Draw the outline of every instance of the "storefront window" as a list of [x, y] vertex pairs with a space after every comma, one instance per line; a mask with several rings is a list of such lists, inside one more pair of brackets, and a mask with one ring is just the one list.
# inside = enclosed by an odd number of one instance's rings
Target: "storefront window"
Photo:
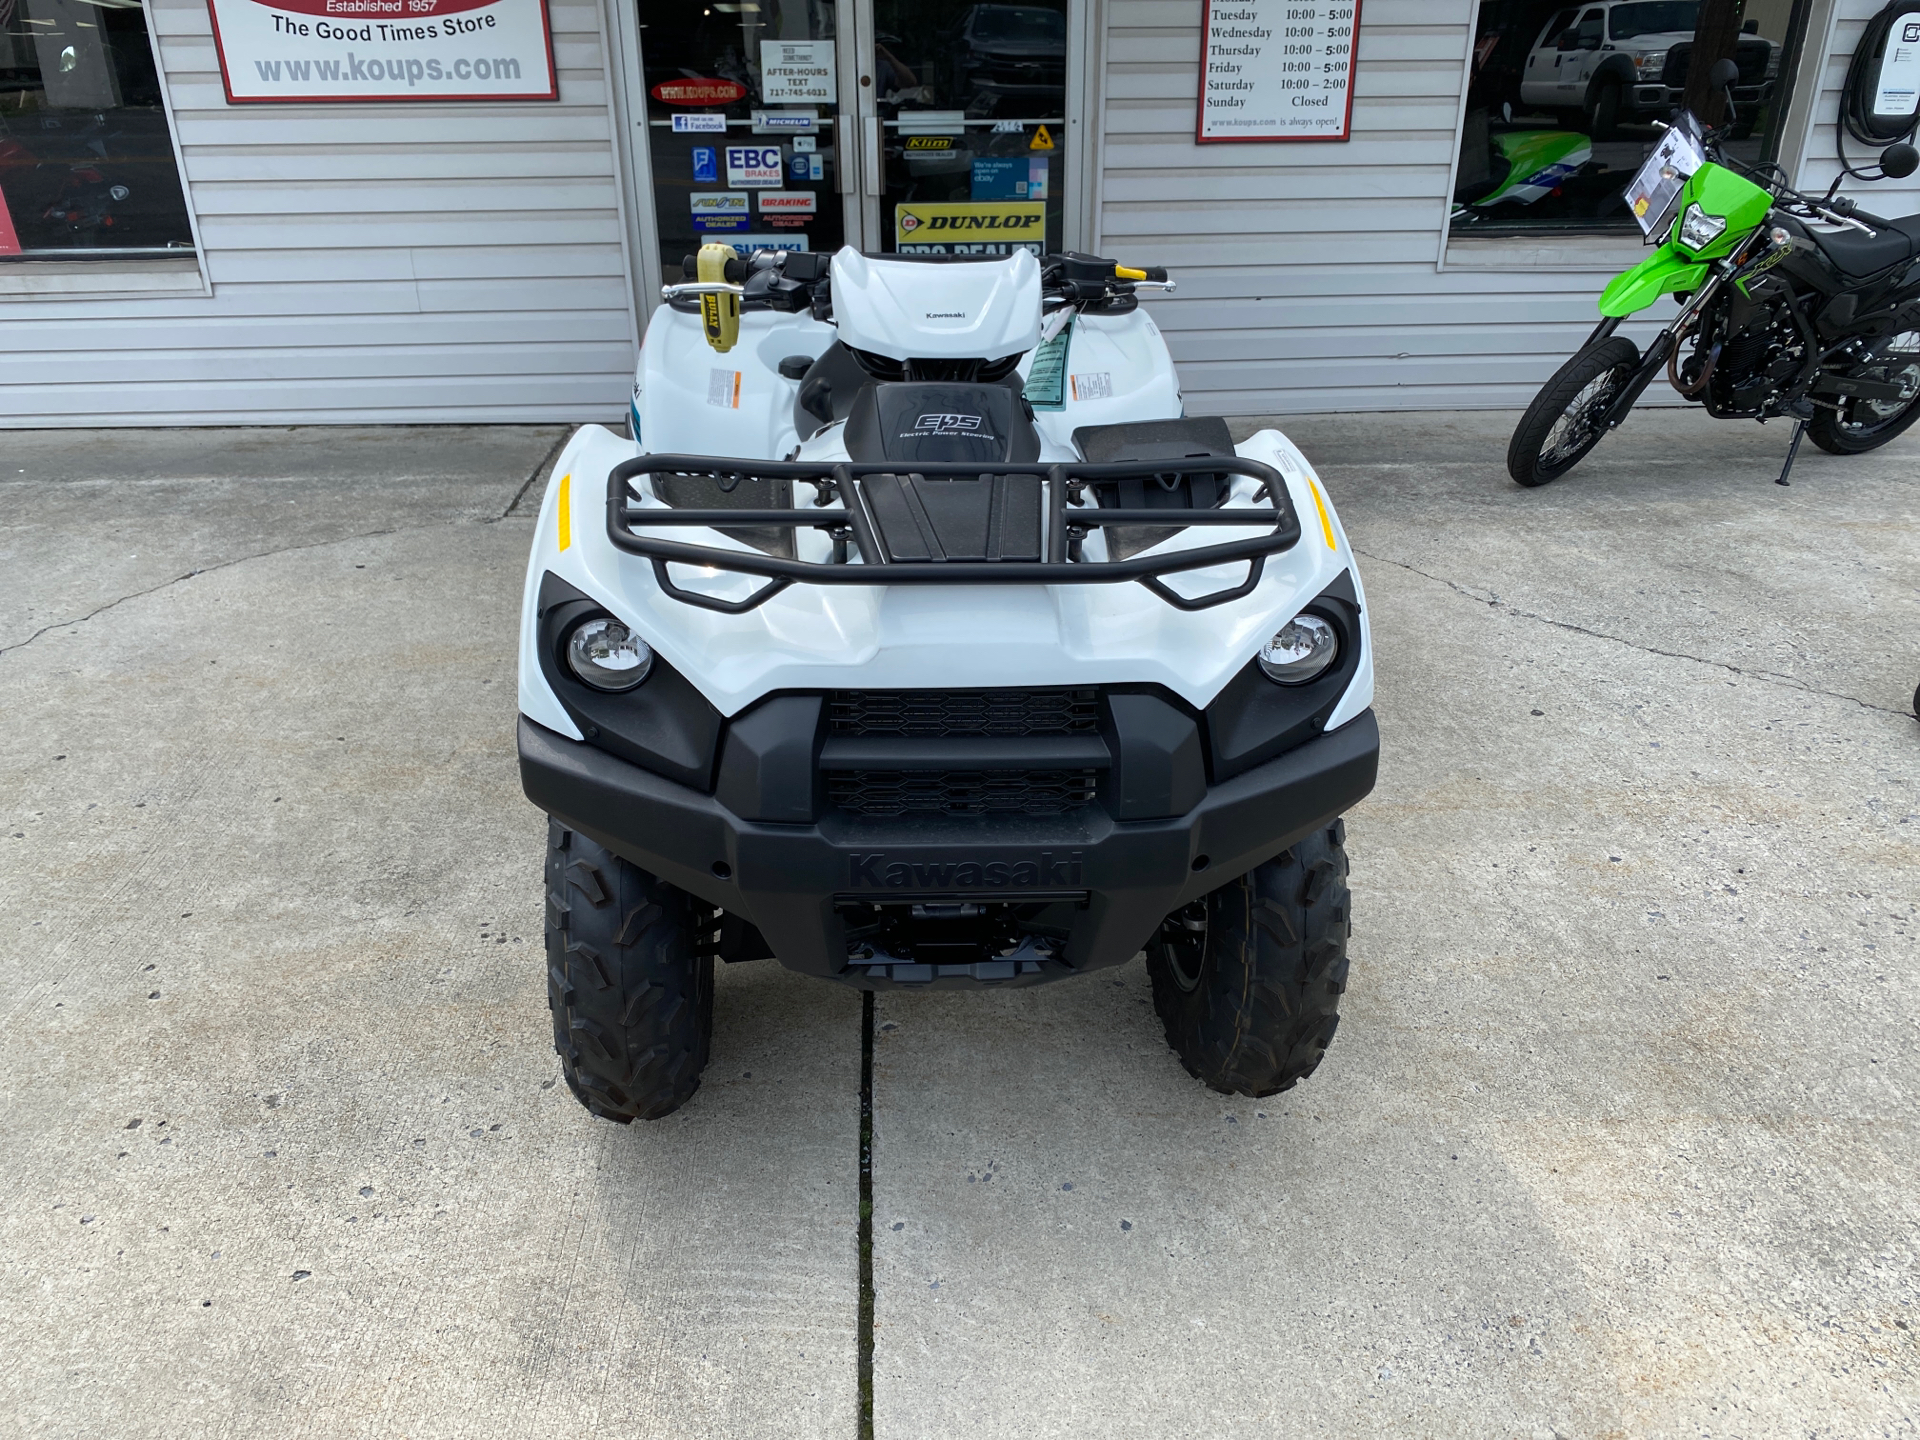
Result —
[[193, 247], [187, 209], [158, 82], [145, 13], [138, 0], [0, 0], [0, 259], [26, 260], [178, 254]]
[[642, 0], [639, 5], [649, 141], [661, 259], [665, 274], [679, 276], [682, 257], [715, 240], [744, 252], [759, 249], [838, 250], [846, 236], [838, 169], [846, 138], [837, 83], [834, 6], [826, 0]]
[[1037, 253], [1060, 249], [1068, 39], [1066, 2], [1010, 4], [966, 3], [962, 0], [875, 0], [875, 97], [882, 134], [882, 248], [888, 252], [996, 254], [1023, 247]]
[[1573, 5], [1542, 0], [1481, 0], [1453, 205], [1453, 234], [1536, 234], [1554, 231], [1640, 233], [1623, 197], [1625, 188], [1676, 106], [1710, 104], [1700, 85], [1688, 87], [1695, 55], [1734, 59], [1739, 66], [1728, 155], [1749, 165], [1774, 155], [1804, 31], [1807, 0], [1605, 0]]

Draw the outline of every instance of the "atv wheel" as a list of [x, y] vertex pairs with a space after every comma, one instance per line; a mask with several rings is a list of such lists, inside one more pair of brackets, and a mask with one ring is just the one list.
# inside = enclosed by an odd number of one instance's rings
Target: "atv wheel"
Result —
[[1907, 430], [1920, 418], [1920, 363], [1910, 363], [1897, 370], [1884, 364], [1867, 371], [1863, 377], [1900, 385], [1910, 393], [1906, 400], [1874, 401], [1854, 400], [1847, 416], [1821, 406], [1806, 427], [1808, 435], [1822, 450], [1839, 455], [1857, 455], [1878, 448]]
[[708, 1056], [712, 1017], [713, 959], [698, 943], [704, 911], [688, 895], [552, 820], [546, 864], [547, 914], [545, 937], [555, 1044], [569, 1088], [593, 1114], [622, 1123], [664, 1117], [686, 1102], [696, 1090]]
[[1576, 354], [1547, 382], [1526, 411], [1511, 440], [1507, 460], [1510, 476], [1522, 486], [1537, 487], [1559, 477], [1581, 460], [1604, 437], [1603, 418], [1640, 363], [1640, 353], [1631, 340], [1615, 336]]
[[1156, 1007], [1170, 1045], [1188, 1071], [1216, 1091], [1262, 1097], [1286, 1090], [1316, 1069], [1338, 1025], [1337, 1006], [1348, 975], [1349, 898], [1343, 824], [1339, 822], [1167, 918], [1146, 951]]

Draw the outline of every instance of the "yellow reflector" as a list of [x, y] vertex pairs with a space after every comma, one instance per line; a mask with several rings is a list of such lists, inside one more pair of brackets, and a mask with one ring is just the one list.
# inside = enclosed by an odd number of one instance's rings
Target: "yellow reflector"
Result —
[[571, 539], [570, 508], [570, 473], [563, 475], [560, 484], [558, 500], [558, 549], [563, 552], [570, 548]]
[[1310, 487], [1312, 491], [1324, 536], [1330, 550], [1337, 550], [1337, 545], [1329, 514], [1317, 482], [1310, 479]]

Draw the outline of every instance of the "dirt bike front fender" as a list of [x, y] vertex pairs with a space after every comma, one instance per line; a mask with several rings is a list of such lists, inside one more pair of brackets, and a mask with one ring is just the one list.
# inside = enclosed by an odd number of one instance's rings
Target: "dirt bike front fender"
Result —
[[1604, 290], [1599, 302], [1600, 313], [1611, 318], [1626, 317], [1646, 308], [1668, 293], [1697, 290], [1707, 277], [1709, 266], [1683, 258], [1672, 243], [1661, 245], [1643, 262], [1617, 276]]

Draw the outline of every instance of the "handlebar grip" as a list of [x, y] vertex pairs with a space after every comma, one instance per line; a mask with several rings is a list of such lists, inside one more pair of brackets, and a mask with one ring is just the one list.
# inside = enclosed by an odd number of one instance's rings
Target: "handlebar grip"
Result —
[[1861, 210], [1856, 205], [1847, 212], [1851, 218], [1884, 228], [1891, 228], [1893, 223], [1883, 217]]
[[[737, 284], [744, 283], [750, 272], [750, 264], [748, 258], [736, 256], [725, 263], [725, 276], [728, 281]], [[684, 255], [681, 264], [683, 278], [690, 281], [698, 278], [698, 256], [693, 254]]]
[[1146, 280], [1162, 283], [1167, 281], [1168, 275], [1165, 267], [1143, 267]]

